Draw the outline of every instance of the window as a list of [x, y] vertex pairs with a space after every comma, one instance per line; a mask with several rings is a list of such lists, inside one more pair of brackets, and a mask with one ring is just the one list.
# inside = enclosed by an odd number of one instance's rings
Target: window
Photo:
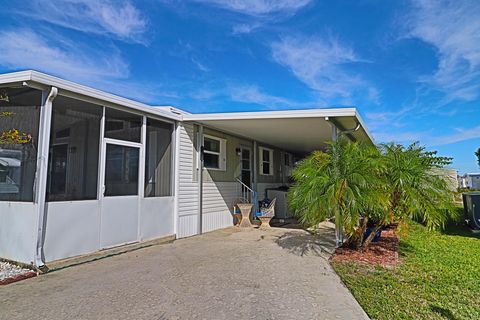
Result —
[[139, 162], [139, 148], [113, 144], [107, 144], [106, 151], [105, 183], [105, 196], [117, 196], [138, 195]]
[[204, 137], [204, 151], [203, 153], [204, 167], [210, 169], [222, 170], [225, 171], [226, 169], [226, 158], [225, 154], [226, 146], [226, 140], [206, 135]]
[[292, 165], [292, 158], [291, 154], [285, 153], [284, 154], [284, 165], [288, 167]]
[[100, 127], [103, 110], [101, 106], [59, 95], [53, 102], [48, 171], [47, 186], [47, 201], [57, 201], [90, 200], [97, 199], [97, 187], [99, 160]]
[[22, 88], [0, 88], [0, 201], [21, 201], [32, 202], [37, 159], [41, 97], [42, 95], [41, 91], [29, 88], [20, 87]]
[[110, 108], [106, 108], [105, 135], [106, 138], [109, 138], [134, 142], [140, 143], [142, 121], [142, 117], [138, 115], [125, 112]]
[[260, 173], [263, 175], [273, 175], [273, 150], [267, 148], [261, 147], [259, 148], [260, 152]]
[[173, 125], [165, 122], [149, 119], [147, 119], [146, 134], [146, 150], [145, 173], [145, 197], [151, 197], [172, 196], [172, 139]]

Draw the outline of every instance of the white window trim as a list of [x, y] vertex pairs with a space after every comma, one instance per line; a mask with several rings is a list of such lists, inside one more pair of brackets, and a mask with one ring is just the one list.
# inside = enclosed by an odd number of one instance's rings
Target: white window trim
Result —
[[[285, 152], [283, 154], [283, 162], [285, 167], [293, 167], [293, 158], [292, 154]], [[288, 164], [285, 163], [285, 161], [288, 157]]]
[[[259, 147], [259, 169], [260, 175], [267, 176], [273, 176], [274, 174], [273, 157], [274, 159], [273, 154], [274, 150], [269, 148], [263, 147]], [[269, 166], [269, 174], [264, 174], [263, 171], [264, 160], [263, 159], [263, 151], [268, 151], [269, 153], [269, 162], [268, 160]]]
[[203, 146], [205, 143], [205, 138], [207, 138], [218, 141], [220, 146], [220, 152], [209, 151], [205, 149], [204, 149], [203, 153], [217, 155], [219, 156], [219, 168], [208, 167], [204, 167], [208, 170], [225, 171], [226, 171], [226, 139], [224, 139], [217, 137], [205, 134], [203, 136]]

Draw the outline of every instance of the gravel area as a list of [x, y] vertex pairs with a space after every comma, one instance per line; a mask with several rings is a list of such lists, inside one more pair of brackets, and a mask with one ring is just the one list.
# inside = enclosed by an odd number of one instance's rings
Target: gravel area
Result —
[[282, 229], [241, 231], [236, 228], [229, 228], [159, 246], [154, 246], [41, 275], [35, 278], [11, 284], [0, 289], [0, 319], [30, 319], [39, 317], [43, 319], [140, 319], [156, 320], [205, 319], [210, 320], [230, 319], [288, 320], [293, 319], [336, 319], [365, 320], [367, 316], [333, 270], [328, 261], [330, 248], [326, 250], [334, 241], [333, 229], [324, 240], [302, 230]]
[[20, 267], [11, 263], [5, 262], [0, 261], [0, 281], [10, 278], [28, 274], [32, 272], [32, 270], [23, 268]]

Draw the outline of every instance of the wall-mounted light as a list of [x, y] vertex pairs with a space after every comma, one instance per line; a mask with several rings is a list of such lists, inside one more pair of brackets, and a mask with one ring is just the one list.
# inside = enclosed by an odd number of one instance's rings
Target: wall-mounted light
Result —
[[240, 156], [241, 156], [241, 149], [240, 148], [236, 148], [235, 150], [237, 155]]

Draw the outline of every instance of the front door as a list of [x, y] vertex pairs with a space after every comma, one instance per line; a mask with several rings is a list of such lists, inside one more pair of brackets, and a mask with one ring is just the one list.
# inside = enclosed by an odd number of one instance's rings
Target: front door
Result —
[[103, 146], [105, 155], [103, 163], [104, 173], [104, 182], [101, 219], [101, 247], [106, 248], [133, 242], [138, 241], [138, 232], [139, 182], [139, 163], [141, 151], [141, 144], [131, 142], [119, 141], [112, 139], [105, 139]]
[[242, 147], [241, 150], [241, 181], [246, 185], [251, 188], [252, 186], [252, 168], [251, 157], [252, 159], [251, 149], [247, 147]]

